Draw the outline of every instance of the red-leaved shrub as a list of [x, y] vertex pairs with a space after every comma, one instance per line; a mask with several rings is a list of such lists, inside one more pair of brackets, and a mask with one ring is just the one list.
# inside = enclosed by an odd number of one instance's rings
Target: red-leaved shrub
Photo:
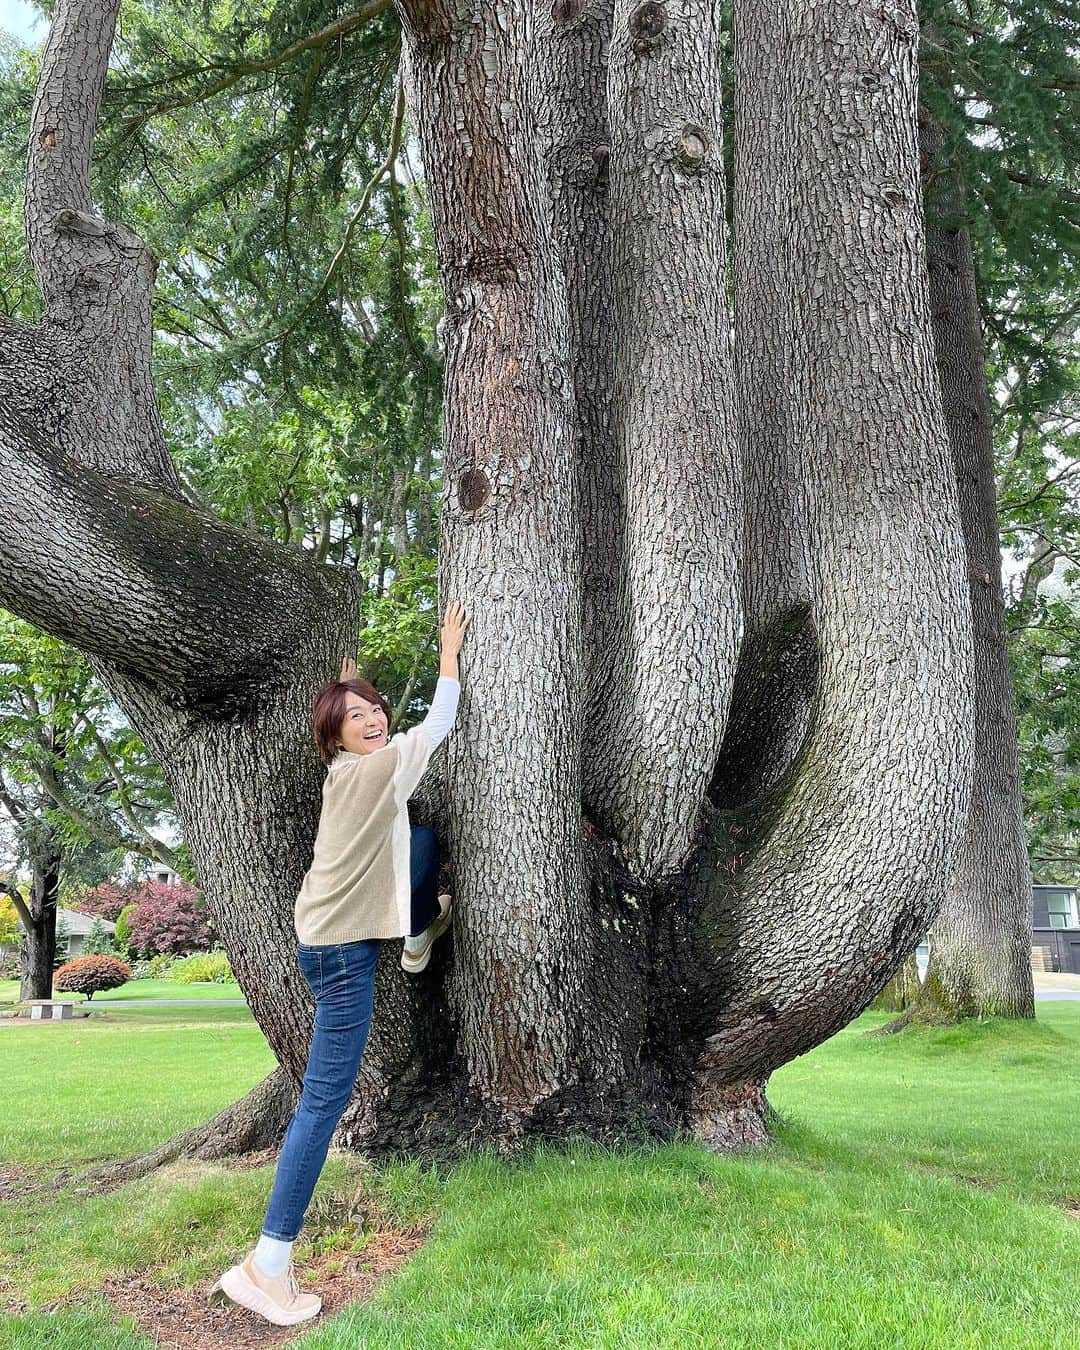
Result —
[[196, 888], [185, 883], [167, 884], [144, 882], [127, 888], [129, 901], [136, 901], [136, 907], [128, 917], [130, 947], [145, 956], [168, 952], [183, 953], [208, 950], [212, 947], [215, 935], [201, 894]]
[[78, 911], [115, 921], [126, 908], [133, 906], [126, 917], [123, 941], [130, 951], [149, 957], [162, 953], [186, 953], [211, 950], [216, 937], [200, 891], [186, 883], [164, 884], [147, 880], [123, 885], [104, 883], [95, 887], [78, 900]]
[[70, 902], [72, 908], [79, 912], [114, 922], [122, 910], [134, 898], [128, 893], [131, 888], [119, 886], [112, 883], [101, 883], [79, 895]]
[[126, 983], [131, 975], [131, 967], [117, 958], [106, 955], [91, 955], [77, 958], [59, 967], [53, 975], [53, 986], [56, 992], [85, 993], [89, 1002], [95, 992], [116, 988]]

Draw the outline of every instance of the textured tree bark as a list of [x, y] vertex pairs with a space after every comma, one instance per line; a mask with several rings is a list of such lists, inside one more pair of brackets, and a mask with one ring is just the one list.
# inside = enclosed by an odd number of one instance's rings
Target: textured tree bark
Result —
[[930, 964], [913, 1016], [936, 1021], [978, 1016], [1035, 1017], [1031, 964], [1032, 890], [1020, 784], [1018, 742], [1007, 650], [990, 403], [972, 246], [964, 220], [963, 189], [946, 168], [944, 184], [932, 178], [941, 135], [929, 124], [923, 134], [928, 194], [927, 258], [937, 365], [958, 488], [967, 559], [974, 652], [975, 771], [970, 813], [943, 905], [930, 932]]
[[[593, 704], [585, 780], [586, 804], [600, 827], [617, 838], [632, 874], [650, 883], [678, 872], [688, 858], [726, 723], [737, 652], [741, 500], [734, 399], [733, 356], [725, 257], [719, 7], [691, 0], [669, 16], [665, 6], [616, 0], [608, 67], [613, 420], [622, 502], [619, 590], [614, 602], [614, 660]], [[663, 736], [647, 710], [663, 689]]]
[[35, 999], [48, 999], [52, 997], [53, 964], [56, 946], [57, 906], [61, 876], [59, 847], [50, 831], [45, 831], [33, 856], [30, 903], [23, 917], [24, 937], [20, 946], [20, 1001]]
[[462, 660], [464, 733], [448, 744], [448, 773], [455, 786], [448, 816], [458, 906], [456, 957], [446, 993], [471, 1091], [510, 1135], [544, 1102], [611, 1078], [622, 1052], [609, 1021], [595, 1016], [611, 997], [596, 983], [605, 971], [592, 952], [602, 930], [589, 904], [580, 805], [581, 616], [577, 585], [580, 527], [577, 497], [573, 385], [569, 368], [567, 292], [551, 224], [546, 169], [533, 129], [530, 61], [535, 51], [535, 14], [523, 10], [509, 26], [498, 12], [449, 1], [401, 11], [409, 45], [417, 124], [425, 163], [440, 166], [428, 179], [447, 311], [444, 495], [441, 517], [440, 590], [461, 598], [475, 616]]
[[799, 10], [775, 58], [784, 63], [787, 192], [799, 235], [789, 271], [791, 430], [806, 467], [809, 534], [813, 545], [813, 612], [820, 655], [813, 724], [785, 778], [763, 796], [746, 802], [742, 777], [721, 773], [713, 790], [729, 846], [719, 854], [735, 884], [716, 888], [702, 915], [699, 988], [705, 1046], [698, 1067], [703, 1110], [698, 1129], [709, 1138], [715, 1087], [759, 1080], [866, 1006], [930, 922], [940, 901], [967, 808], [971, 766], [970, 647], [955, 492], [933, 361], [919, 203], [915, 92], [917, 26], [914, 7], [821, 1]]
[[[910, 7], [818, 0], [772, 50], [767, 13], [747, 13], [740, 124], [749, 129], [738, 224], [750, 252], [736, 279], [748, 313], [739, 330], [740, 428], [724, 255], [716, 16], [711, 6], [559, 0], [552, 7], [401, 0], [414, 117], [426, 163], [447, 317], [441, 588], [473, 610], [459, 724], [419, 810], [441, 825], [454, 873], [455, 934], [421, 980], [407, 981], [390, 952], [379, 968], [375, 1028], [339, 1139], [357, 1147], [459, 1146], [477, 1138], [511, 1145], [528, 1134], [692, 1133], [712, 1147], [741, 1147], [767, 1136], [767, 1074], [861, 1012], [933, 916], [967, 807], [970, 651], [956, 507], [932, 359], [916, 187], [914, 22]], [[291, 1085], [304, 1067], [311, 1012], [293, 957], [292, 904], [315, 833], [321, 772], [309, 742], [309, 700], [356, 633], [357, 595], [350, 576], [210, 519], [180, 499], [142, 404], [149, 272], [134, 244], [130, 287], [99, 278], [100, 313], [131, 337], [131, 382], [104, 401], [83, 358], [90, 318], [69, 322], [59, 299], [40, 329], [0, 329], [0, 503], [24, 517], [29, 539], [0, 536], [0, 598], [85, 648], [168, 775], [208, 902], [248, 999]], [[43, 290], [70, 305], [78, 277], [57, 272], [77, 204], [77, 240], [127, 237], [88, 214], [89, 135], [74, 170], [61, 132], [30, 168], [58, 180], [29, 190]], [[51, 41], [107, 55], [108, 41], [75, 39], [79, 27], [112, 22], [96, 0], [60, 0]], [[753, 541], [740, 579], [751, 619], [736, 678], [741, 515], [740, 437], [748, 457]], [[68, 99], [50, 74], [38, 94], [54, 123], [67, 127]], [[774, 255], [754, 184], [784, 210]], [[239, 1108], [221, 1128], [243, 1141], [251, 1112]], [[159, 653], [148, 637], [164, 616], [172, 641]], [[762, 404], [760, 381], [776, 383], [777, 408]]]
[[[290, 1081], [300, 1081], [310, 1032], [310, 1000], [296, 966], [291, 911], [315, 831], [322, 771], [309, 736], [310, 698], [317, 684], [332, 676], [355, 638], [359, 595], [349, 571], [314, 567], [306, 557], [221, 522], [182, 500], [164, 447], [150, 375], [152, 257], [136, 236], [93, 215], [88, 186], [90, 154], [115, 17], [115, 2], [73, 0], [57, 6], [35, 99], [27, 181], [27, 232], [47, 307], [39, 327], [6, 323], [0, 331], [0, 502], [8, 523], [0, 550], [3, 601], [22, 616], [82, 647], [162, 766], [182, 814], [200, 881], [244, 992]], [[243, 1111], [226, 1118], [243, 1139]]]
[[793, 300], [790, 284], [798, 226], [788, 190], [792, 174], [785, 53], [790, 43], [787, 5], [754, 2], [735, 5], [735, 82], [734, 275], [739, 447], [744, 476], [745, 534], [741, 573], [744, 629], [735, 689], [721, 760], [722, 774], [740, 798], [747, 801], [773, 787], [790, 767], [809, 728], [816, 688], [817, 668], [805, 454], [794, 433], [792, 352]]

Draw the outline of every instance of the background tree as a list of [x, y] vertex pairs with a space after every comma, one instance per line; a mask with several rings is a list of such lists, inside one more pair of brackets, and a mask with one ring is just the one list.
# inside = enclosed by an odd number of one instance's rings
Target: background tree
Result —
[[[1076, 196], [1067, 185], [1075, 178], [1078, 132], [1075, 48], [1080, 12], [1025, 1], [1012, 5], [928, 5], [924, 21], [925, 110], [922, 129], [929, 274], [938, 367], [960, 492], [975, 635], [975, 783], [967, 829], [942, 909], [931, 933], [930, 966], [912, 1015], [932, 1019], [972, 1015], [1035, 1016], [1030, 965], [1031, 888], [1008, 650], [995, 487], [994, 422], [982, 328], [985, 314], [1004, 361], [1019, 347], [1045, 346], [1036, 327], [1018, 335], [1011, 317], [1016, 295], [1061, 288], [1080, 254]], [[977, 230], [988, 261], [980, 288], [971, 230]], [[1046, 491], [1052, 476], [1041, 464]]]

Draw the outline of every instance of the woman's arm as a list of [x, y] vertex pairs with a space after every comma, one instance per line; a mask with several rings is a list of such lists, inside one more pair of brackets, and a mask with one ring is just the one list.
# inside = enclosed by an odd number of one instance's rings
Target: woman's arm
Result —
[[422, 725], [434, 749], [449, 732], [455, 719], [460, 691], [458, 657], [469, 618], [463, 606], [455, 601], [448, 606], [440, 634], [440, 650], [439, 677], [429, 711]]

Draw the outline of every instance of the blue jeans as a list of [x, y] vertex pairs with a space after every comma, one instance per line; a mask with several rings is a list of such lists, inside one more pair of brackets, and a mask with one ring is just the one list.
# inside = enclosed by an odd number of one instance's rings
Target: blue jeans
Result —
[[[262, 1229], [263, 1235], [292, 1242], [299, 1234], [333, 1134], [349, 1100], [367, 1041], [373, 1009], [375, 973], [380, 947], [379, 939], [324, 946], [297, 945], [298, 963], [316, 1001], [315, 1024], [299, 1104], [285, 1136]], [[411, 833], [412, 933], [420, 933], [439, 913], [436, 890], [437, 854], [434, 831], [418, 826]]]

